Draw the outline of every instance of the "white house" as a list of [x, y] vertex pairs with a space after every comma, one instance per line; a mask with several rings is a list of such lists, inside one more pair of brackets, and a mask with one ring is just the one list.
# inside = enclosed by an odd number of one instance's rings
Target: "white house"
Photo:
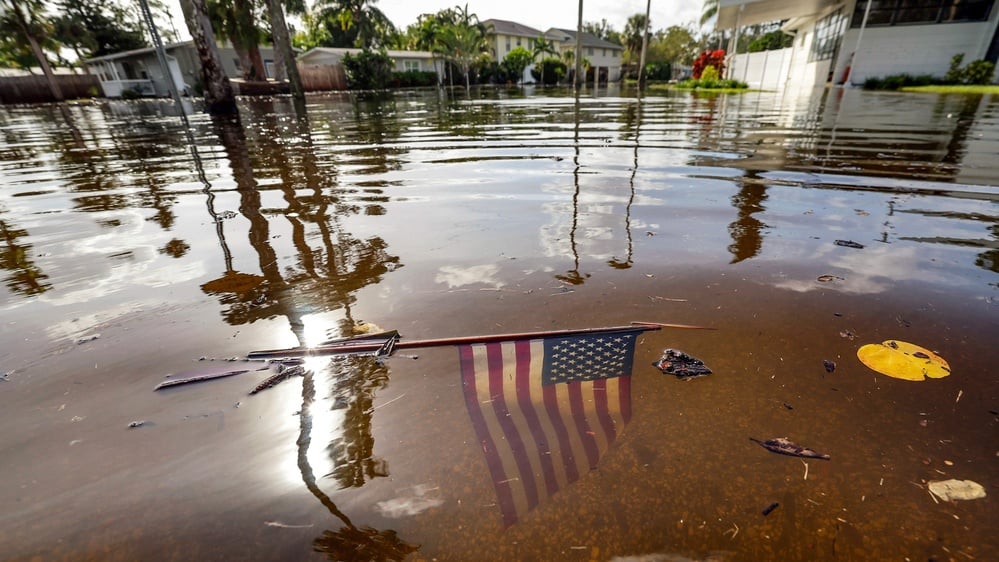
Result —
[[[444, 76], [444, 64], [430, 51], [411, 51], [387, 50], [387, 54], [393, 61], [395, 65], [394, 71], [416, 71], [435, 72], [442, 80]], [[300, 65], [334, 66], [341, 65], [343, 56], [348, 53], [354, 55], [361, 53], [362, 49], [352, 48], [338, 48], [316, 47], [298, 56], [297, 60]]]
[[[92, 73], [98, 76], [106, 97], [119, 97], [127, 89], [144, 96], [169, 96], [169, 81], [162, 71], [154, 48], [149, 47], [91, 58], [84, 61]], [[190, 93], [200, 81], [200, 61], [193, 40], [163, 45], [171, 77], [180, 92]], [[230, 79], [240, 78], [241, 74], [239, 58], [230, 44], [218, 44], [220, 60], [224, 71]], [[274, 51], [272, 46], [259, 46], [268, 79], [274, 75]]]
[[964, 54], [964, 64], [980, 58], [995, 62], [999, 56], [998, 13], [995, 0], [720, 0], [716, 30], [738, 30], [746, 25], [786, 20], [780, 30], [794, 37], [793, 46], [784, 53], [767, 54], [768, 60], [761, 64], [761, 55], [738, 55], [728, 69], [730, 78], [747, 79], [751, 86], [759, 86], [761, 82], [771, 83], [775, 76], [782, 76], [783, 84], [806, 89], [829, 82], [862, 85], [867, 78], [905, 73], [914, 75], [927, 74], [941, 76], [949, 69], [951, 58], [956, 54]]
[[[490, 30], [489, 39], [489, 48], [494, 60], [500, 63], [513, 50], [519, 47], [531, 52], [533, 48], [534, 41], [544, 35], [541, 31], [519, 23], [511, 21], [494, 19], [487, 19], [482, 22]], [[522, 82], [534, 82], [531, 72], [533, 65], [529, 65], [523, 72]]]
[[[582, 55], [594, 70], [595, 79], [601, 82], [615, 82], [621, 79], [624, 47], [599, 38], [589, 33], [583, 32], [581, 41]], [[576, 51], [576, 31], [562, 28], [550, 28], [545, 34], [549, 39], [554, 40], [557, 50], [562, 54]]]

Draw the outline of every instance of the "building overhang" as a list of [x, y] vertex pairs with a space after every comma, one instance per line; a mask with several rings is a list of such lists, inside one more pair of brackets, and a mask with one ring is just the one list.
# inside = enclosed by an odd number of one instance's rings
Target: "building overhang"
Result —
[[845, 4], [844, 0], [720, 0], [715, 29], [719, 31], [745, 26], [791, 19], [813, 17], [827, 11], [835, 6]]

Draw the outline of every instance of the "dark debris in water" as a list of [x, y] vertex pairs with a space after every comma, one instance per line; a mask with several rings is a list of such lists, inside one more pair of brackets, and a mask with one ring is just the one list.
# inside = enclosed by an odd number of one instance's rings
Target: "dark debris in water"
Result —
[[826, 372], [830, 373], [834, 372], [836, 368], [836, 364], [834, 361], [828, 360], [823, 360], [823, 365], [826, 371]]
[[658, 361], [652, 364], [663, 373], [675, 375], [678, 379], [690, 379], [710, 374], [713, 372], [702, 361], [687, 354], [681, 351], [668, 348], [664, 350], [663, 355]]
[[835, 240], [835, 245], [840, 246], [857, 249], [862, 249], [866, 246], [851, 240]]

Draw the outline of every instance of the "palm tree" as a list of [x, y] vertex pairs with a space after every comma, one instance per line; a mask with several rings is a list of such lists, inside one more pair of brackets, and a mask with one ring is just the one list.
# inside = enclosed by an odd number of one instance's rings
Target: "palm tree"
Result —
[[27, 41], [32, 52], [48, 82], [51, 94], [56, 101], [63, 101], [63, 95], [41, 46], [47, 42], [50, 32], [50, 25], [42, 17], [46, 6], [39, 0], [0, 0], [0, 16], [10, 24], [3, 26], [17, 29], [23, 39]]
[[291, 93], [293, 97], [299, 100], [304, 100], [304, 92], [284, 15], [284, 9], [282, 5], [282, 0], [268, 0], [267, 6], [272, 30], [272, 36], [275, 49], [279, 58], [283, 62]]
[[462, 68], [466, 82], [466, 89], [470, 88], [470, 70], [473, 62], [482, 55], [488, 53], [488, 39], [489, 29], [479, 22], [477, 15], [469, 13], [467, 3], [464, 8], [459, 6], [454, 9], [455, 22], [444, 26], [440, 33], [438, 38], [445, 52], [452, 61]]
[[222, 65], [214, 35], [209, 18], [205, 0], [180, 0], [181, 5], [189, 31], [194, 42], [200, 60], [202, 84], [207, 110], [210, 114], [237, 114], [238, 110], [236, 105], [234, 92]]
[[334, 39], [334, 46], [343, 47], [350, 46], [364, 48], [379, 47], [389, 43], [391, 37], [398, 33], [396, 28], [385, 14], [374, 5], [378, 0], [317, 0], [314, 7], [317, 11], [317, 20], [328, 26], [333, 25], [338, 34], [330, 34], [335, 37], [339, 34], [340, 40]]
[[719, 0], [705, 0], [702, 9], [702, 14], [700, 20], [700, 25], [703, 26], [704, 24], [718, 13], [719, 5]]
[[546, 39], [543, 34], [531, 40], [532, 61], [541, 56], [541, 83], [543, 87], [545, 83], [544, 78], [544, 71], [545, 67], [544, 62], [544, 55], [550, 55], [557, 56], [557, 52], [554, 45], [554, 42]]

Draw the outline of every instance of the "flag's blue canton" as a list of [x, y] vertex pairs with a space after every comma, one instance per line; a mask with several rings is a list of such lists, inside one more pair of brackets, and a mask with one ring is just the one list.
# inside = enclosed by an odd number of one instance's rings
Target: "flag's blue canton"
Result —
[[631, 375], [634, 347], [638, 332], [600, 333], [566, 337], [545, 338], [545, 349], [543, 373], [543, 384], [547, 385], [577, 381], [586, 381]]

